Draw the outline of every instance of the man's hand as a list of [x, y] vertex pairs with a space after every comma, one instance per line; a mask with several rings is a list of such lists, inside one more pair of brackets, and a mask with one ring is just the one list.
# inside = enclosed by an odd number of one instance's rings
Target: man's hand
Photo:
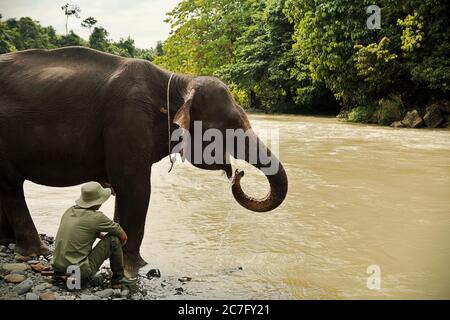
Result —
[[119, 236], [119, 238], [122, 244], [122, 246], [126, 246], [125, 245], [128, 239], [127, 233], [126, 235], [125, 231], [122, 230], [122, 231]]

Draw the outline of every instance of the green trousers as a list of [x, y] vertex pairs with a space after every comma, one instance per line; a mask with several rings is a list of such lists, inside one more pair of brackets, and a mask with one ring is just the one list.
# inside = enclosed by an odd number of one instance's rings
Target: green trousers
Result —
[[124, 275], [124, 269], [123, 256], [122, 245], [118, 237], [110, 235], [108, 235], [103, 239], [95, 246], [91, 252], [88, 257], [90, 268], [92, 272], [91, 277], [95, 275], [99, 270], [101, 266], [105, 260], [110, 259], [110, 265], [113, 276], [112, 280], [120, 280]]

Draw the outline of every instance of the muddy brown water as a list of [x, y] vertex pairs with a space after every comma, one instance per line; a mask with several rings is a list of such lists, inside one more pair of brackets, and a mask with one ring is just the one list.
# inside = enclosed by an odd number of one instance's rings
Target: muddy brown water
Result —
[[[201, 171], [189, 165], [177, 163], [172, 173], [168, 175], [169, 161], [165, 159], [153, 167], [152, 194], [142, 254], [152, 267], [160, 268], [163, 276], [175, 279], [186, 275], [193, 278], [182, 297], [194, 298], [295, 299], [411, 298], [450, 298], [450, 130], [409, 130], [340, 123], [335, 119], [310, 117], [251, 115], [254, 128], [278, 128], [280, 133], [280, 157], [286, 167], [290, 182], [288, 199], [274, 213], [256, 214], [247, 211], [236, 204], [232, 197], [228, 180], [221, 173]], [[48, 188], [27, 182], [25, 189], [28, 203], [39, 232], [55, 235], [62, 213], [78, 197], [79, 187], [63, 188]], [[245, 164], [237, 163], [247, 173], [242, 182], [248, 193], [263, 195], [268, 189], [263, 176]], [[377, 265], [381, 272], [381, 289], [372, 291], [367, 285], [367, 267]], [[102, 210], [112, 218], [113, 201], [109, 200]], [[171, 292], [160, 296], [171, 298]]]

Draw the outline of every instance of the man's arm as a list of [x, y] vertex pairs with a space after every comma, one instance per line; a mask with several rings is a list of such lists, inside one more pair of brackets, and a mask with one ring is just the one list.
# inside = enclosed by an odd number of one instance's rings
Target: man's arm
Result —
[[103, 233], [107, 233], [116, 236], [121, 240], [122, 244], [127, 241], [127, 236], [125, 232], [118, 223], [115, 222], [111, 220], [102, 213], [101, 212], [97, 212], [96, 231], [98, 234]]
[[120, 233], [119, 238], [122, 244], [122, 246], [126, 246], [125, 245], [128, 239], [128, 237], [125, 231], [122, 228], [122, 232]]

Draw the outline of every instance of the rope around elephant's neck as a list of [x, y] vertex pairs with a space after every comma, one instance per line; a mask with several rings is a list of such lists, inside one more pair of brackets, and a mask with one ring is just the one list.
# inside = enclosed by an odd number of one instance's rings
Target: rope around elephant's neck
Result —
[[173, 73], [172, 73], [169, 79], [167, 89], [167, 106], [168, 126], [168, 145], [169, 157], [171, 164], [171, 166], [168, 172], [169, 173], [172, 171], [176, 158], [174, 159], [172, 158], [171, 141], [171, 128], [170, 109], [170, 92], [171, 82], [175, 74]]

